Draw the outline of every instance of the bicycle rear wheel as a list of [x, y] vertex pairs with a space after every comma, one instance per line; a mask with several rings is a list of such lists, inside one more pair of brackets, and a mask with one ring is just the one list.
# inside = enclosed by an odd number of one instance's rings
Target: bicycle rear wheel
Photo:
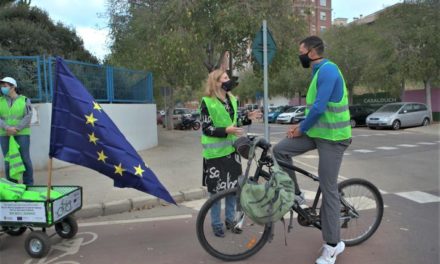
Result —
[[341, 204], [341, 238], [347, 246], [352, 246], [357, 245], [365, 241], [372, 236], [380, 225], [383, 215], [384, 208], [382, 196], [377, 188], [371, 183], [362, 179], [350, 179], [339, 183], [339, 189]]
[[[237, 196], [238, 192], [238, 187], [220, 192], [208, 199], [201, 209], [198, 215], [196, 224], [197, 236], [200, 243], [205, 250], [211, 255], [225, 261], [236, 261], [245, 259], [257, 253], [266, 243], [271, 235], [272, 225], [268, 223], [264, 226], [256, 224], [241, 211], [236, 211], [236, 219], [239, 224], [242, 219], [242, 223], [240, 228], [241, 232], [232, 232], [232, 230], [225, 230], [225, 237], [216, 237], [213, 232], [211, 221], [210, 210], [215, 202], [223, 200], [226, 196], [231, 195]], [[224, 223], [224, 210], [222, 207], [221, 214], [221, 218]]]

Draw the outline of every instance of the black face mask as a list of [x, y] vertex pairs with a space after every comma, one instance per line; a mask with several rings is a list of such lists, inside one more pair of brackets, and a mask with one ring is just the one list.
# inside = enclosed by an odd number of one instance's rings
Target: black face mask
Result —
[[310, 53], [311, 49], [318, 47], [323, 44], [318, 44], [310, 49], [307, 53], [303, 54], [302, 54], [298, 56], [303, 68], [309, 68], [312, 61], [315, 61], [321, 59], [323, 58], [321, 57], [314, 59], [309, 58], [308, 54]]
[[221, 88], [227, 92], [231, 91], [235, 86], [233, 81], [231, 80], [229, 80], [225, 82], [222, 82]]
[[312, 61], [309, 57], [308, 55], [310, 51], [309, 50], [306, 54], [302, 54], [298, 56], [303, 68], [309, 68], [310, 66], [311, 61]]

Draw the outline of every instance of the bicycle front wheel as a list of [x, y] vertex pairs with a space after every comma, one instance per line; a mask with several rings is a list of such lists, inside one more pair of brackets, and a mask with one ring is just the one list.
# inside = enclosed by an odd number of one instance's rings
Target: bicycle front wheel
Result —
[[[205, 250], [211, 255], [219, 259], [226, 261], [236, 261], [245, 259], [257, 253], [267, 242], [272, 232], [272, 224], [267, 224], [264, 226], [256, 224], [241, 211], [235, 211], [236, 219], [233, 227], [226, 229], [224, 224], [225, 237], [218, 237], [214, 235], [213, 229], [211, 223], [210, 211], [214, 204], [219, 201], [222, 202], [226, 196], [230, 195], [237, 196], [238, 192], [238, 188], [233, 188], [218, 193], [212, 196], [202, 207], [198, 215], [196, 224], [197, 236], [200, 243]], [[222, 205], [221, 214], [221, 218], [224, 223], [225, 220], [224, 209]]]
[[384, 208], [382, 196], [376, 186], [366, 180], [360, 179], [350, 179], [339, 183], [339, 189], [341, 204], [341, 238], [347, 246], [352, 246], [357, 245], [365, 241], [372, 236], [380, 225], [383, 215]]

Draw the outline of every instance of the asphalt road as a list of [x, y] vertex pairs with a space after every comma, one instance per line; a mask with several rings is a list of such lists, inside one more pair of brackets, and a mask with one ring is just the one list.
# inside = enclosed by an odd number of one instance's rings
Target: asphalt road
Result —
[[[353, 132], [353, 142], [347, 151], [340, 174], [341, 180], [348, 178], [364, 178], [374, 183], [382, 191], [386, 208], [381, 226], [373, 237], [359, 246], [348, 248], [338, 259], [338, 264], [349, 263], [363, 264], [378, 263], [387, 263], [411, 264], [415, 263], [432, 264], [439, 264], [439, 208], [440, 204], [439, 177], [439, 137], [408, 130], [393, 131], [387, 130], [371, 130], [364, 128], [355, 128]], [[19, 237], [0, 236], [0, 264], [19, 263], [55, 263], [59, 264], [90, 263], [223, 263], [204, 252], [198, 242], [195, 232], [195, 220], [203, 199], [184, 203], [179, 207], [167, 206], [141, 211], [90, 219], [80, 222], [80, 229], [76, 237], [70, 240], [63, 240], [57, 236], [52, 237], [52, 250], [46, 258], [38, 260], [28, 258], [24, 248], [24, 241], [29, 231]], [[266, 246], [256, 255], [245, 261], [236, 263], [314, 263], [321, 245], [321, 235], [319, 230], [301, 227], [295, 224], [293, 232], [287, 235], [287, 247], [284, 243], [283, 224], [277, 224], [274, 241]], [[317, 152], [313, 151], [296, 158], [297, 165], [313, 172], [317, 172]], [[275, 125], [271, 129], [271, 142], [275, 143], [283, 137], [287, 126]], [[313, 193], [317, 186], [307, 180], [300, 178], [301, 187], [309, 193]], [[261, 126], [253, 125], [249, 131], [253, 133], [264, 133]]]

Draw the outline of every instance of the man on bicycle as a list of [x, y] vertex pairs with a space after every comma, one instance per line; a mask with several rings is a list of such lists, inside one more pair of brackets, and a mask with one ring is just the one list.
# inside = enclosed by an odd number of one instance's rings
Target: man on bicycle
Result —
[[[324, 44], [318, 36], [310, 36], [300, 42], [299, 51], [299, 60], [304, 68], [312, 67], [312, 79], [308, 89], [306, 100], [307, 105], [306, 117], [300, 124], [292, 125], [287, 132], [287, 137], [279, 142], [273, 149], [275, 158], [280, 161], [292, 164], [292, 157], [302, 154], [310, 150], [317, 149], [319, 156], [319, 167], [318, 172], [322, 194], [322, 204], [320, 213], [323, 239], [325, 241], [321, 256], [316, 260], [316, 264], [331, 264], [335, 263], [337, 255], [343, 252], [345, 245], [340, 238], [340, 205], [337, 180], [344, 152], [351, 142], [351, 130], [347, 91], [344, 79], [337, 65], [327, 59], [323, 58]], [[299, 189], [294, 171], [286, 170], [295, 182], [296, 201], [300, 204], [305, 203], [304, 194]]]

